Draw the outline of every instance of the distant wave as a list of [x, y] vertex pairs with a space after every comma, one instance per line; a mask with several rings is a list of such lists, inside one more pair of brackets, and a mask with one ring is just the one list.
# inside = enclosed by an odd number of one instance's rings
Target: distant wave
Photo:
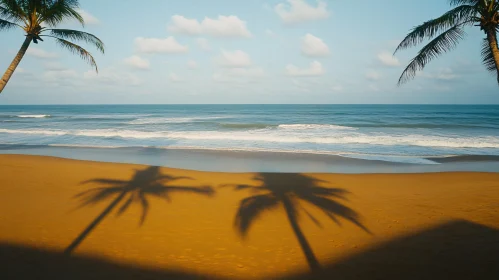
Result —
[[431, 135], [416, 135], [418, 134], [406, 135], [366, 134], [354, 132], [340, 132], [325, 136], [309, 133], [289, 132], [277, 130], [225, 131], [186, 131], [180, 132], [158, 131], [149, 131], [106, 129], [73, 130], [13, 129], [0, 129], [0, 133], [38, 135], [60, 136], [64, 135], [81, 136], [101, 138], [109, 138], [113, 137], [137, 139], [148, 139], [159, 138], [210, 141], [249, 142], [295, 143], [330, 144], [364, 144], [388, 146], [411, 146], [453, 148], [499, 148], [499, 137], [488, 136], [484, 137], [450, 137]]
[[236, 129], [261, 129], [268, 128], [277, 127], [277, 125], [266, 124], [256, 123], [219, 123], [218, 125], [223, 128]]
[[72, 144], [48, 144], [48, 146], [53, 147], [58, 147], [77, 148], [86, 148], [105, 149], [126, 148], [130, 148], [132, 147], [124, 146], [120, 146], [102, 145], [90, 145]]
[[24, 118], [47, 118], [52, 116], [50, 115], [45, 115], [39, 114], [41, 115], [18, 115], [15, 117]]
[[175, 123], [186, 123], [195, 121], [219, 119], [230, 118], [230, 116], [218, 117], [220, 116], [214, 116], [210, 117], [168, 117], [170, 118], [161, 117], [139, 118], [128, 122], [128, 124], [136, 125], [149, 124], [154, 124]]
[[356, 130], [357, 128], [345, 126], [326, 124], [282, 124], [277, 127], [284, 129], [293, 129], [297, 130], [314, 129], [329, 129], [348, 130]]
[[489, 125], [459, 124], [442, 124], [420, 123], [395, 123], [397, 124], [391, 123], [381, 123], [377, 124], [352, 124], [351, 126], [358, 128], [398, 128], [419, 129], [417, 128], [426, 129], [440, 129], [438, 128], [447, 129], [451, 129], [458, 128], [456, 129], [469, 128], [497, 128], [498, 126]]

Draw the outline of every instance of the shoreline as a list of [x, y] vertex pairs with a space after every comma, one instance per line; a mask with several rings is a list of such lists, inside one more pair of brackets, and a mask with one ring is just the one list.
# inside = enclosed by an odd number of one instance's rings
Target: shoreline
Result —
[[50, 156], [72, 159], [105, 162], [154, 165], [174, 168], [216, 172], [302, 172], [325, 173], [348, 173], [352, 174], [373, 173], [419, 173], [464, 171], [477, 172], [499, 172], [499, 156], [491, 155], [473, 155], [451, 156], [418, 157], [424, 163], [395, 162], [391, 160], [398, 158], [411, 158], [411, 156], [387, 156], [385, 160], [381, 160], [379, 155], [373, 155], [379, 159], [368, 158], [371, 155], [344, 155], [273, 151], [218, 150], [214, 149], [197, 149], [142, 147], [119, 147], [107, 148], [37, 145], [39, 146], [19, 145], [5, 145], [0, 145], [0, 154], [12, 154]]
[[[242, 210], [242, 201], [256, 194], [247, 188], [262, 185], [273, 192], [320, 189], [338, 192], [339, 197], [323, 196], [336, 205], [330, 209], [321, 199], [322, 210], [312, 203], [300, 200], [300, 215], [296, 221], [323, 270], [316, 279], [366, 279], [374, 273], [384, 279], [402, 279], [404, 275], [417, 279], [468, 279], [470, 275], [485, 279], [495, 279], [499, 274], [496, 264], [499, 240], [499, 173], [455, 172], [412, 174], [255, 173], [205, 172], [131, 164], [122, 164], [75, 160], [44, 156], [0, 155], [0, 241], [0, 268], [15, 273], [12, 278], [56, 278], [62, 274], [88, 276], [91, 270], [95, 279], [109, 279], [110, 275], [131, 279], [136, 278], [159, 279], [169, 278], [191, 279], [311, 279], [312, 275], [303, 251], [290, 225], [289, 218], [282, 206], [269, 208], [255, 217], [244, 237], [236, 218]], [[138, 199], [125, 208], [128, 196], [120, 198], [121, 187], [128, 192], [146, 195], [147, 212]], [[155, 191], [158, 187], [174, 191], [165, 196]], [[337, 219], [338, 224], [324, 213], [324, 208]], [[69, 249], [71, 258], [64, 254]]]

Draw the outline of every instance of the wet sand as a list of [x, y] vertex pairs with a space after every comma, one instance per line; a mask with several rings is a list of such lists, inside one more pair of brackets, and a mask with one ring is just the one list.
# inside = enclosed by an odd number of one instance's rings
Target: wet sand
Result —
[[0, 155], [0, 268], [6, 279], [204, 279], [309, 279], [314, 277], [324, 279], [492, 279], [499, 278], [497, 263], [499, 257], [499, 173], [351, 174], [247, 173], [226, 173], [204, 172], [136, 165], [82, 161], [40, 156]]

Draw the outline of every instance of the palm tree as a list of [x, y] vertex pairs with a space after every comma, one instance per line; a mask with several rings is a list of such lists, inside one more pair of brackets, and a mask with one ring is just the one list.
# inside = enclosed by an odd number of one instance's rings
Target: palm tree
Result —
[[210, 196], [214, 194], [214, 190], [208, 186], [200, 187], [180, 186], [168, 185], [173, 181], [183, 179], [191, 179], [187, 177], [177, 177], [160, 174], [160, 168], [156, 166], [152, 166], [142, 170], [137, 170], [130, 181], [100, 178], [86, 181], [82, 184], [91, 183], [97, 183], [108, 186], [102, 187], [94, 188], [78, 194], [75, 196], [82, 199], [82, 203], [80, 207], [98, 203], [111, 197], [117, 195], [115, 198], [107, 207], [65, 250], [65, 254], [69, 255], [104, 218], [121, 202], [128, 197], [115, 214], [120, 215], [126, 211], [133, 202], [141, 203], [142, 213], [140, 220], [139, 225], [143, 224], [146, 218], [149, 208], [148, 196], [156, 196], [170, 201], [169, 194], [173, 192], [185, 192], [196, 193]]
[[75, 19], [84, 26], [84, 20], [77, 10], [79, 6], [78, 0], [0, 0], [0, 31], [18, 27], [24, 30], [26, 37], [20, 49], [0, 81], [0, 93], [2, 92], [17, 67], [25, 54], [31, 42], [36, 44], [40, 41], [44, 41], [42, 37], [49, 37], [55, 39], [59, 46], [67, 49], [73, 53], [78, 55], [85, 60], [98, 71], [96, 63], [92, 55], [85, 49], [70, 41], [81, 41], [92, 44], [100, 51], [104, 54], [104, 45], [102, 41], [92, 34], [80, 31], [67, 29], [53, 29], [66, 20], [71, 19]]
[[261, 173], [254, 177], [254, 180], [260, 182], [260, 186], [240, 185], [235, 185], [236, 190], [249, 189], [256, 194], [241, 200], [240, 205], [235, 220], [235, 225], [242, 237], [246, 236], [252, 223], [265, 211], [273, 209], [279, 206], [284, 207], [287, 217], [310, 267], [314, 271], [320, 269], [320, 265], [298, 223], [298, 214], [300, 209], [304, 211], [316, 224], [320, 226], [319, 221], [312, 216], [306, 209], [300, 206], [299, 201], [301, 200], [313, 205], [320, 209], [331, 219], [338, 224], [340, 223], [337, 217], [343, 218], [355, 224], [367, 232], [369, 231], [360, 221], [360, 217], [355, 211], [333, 199], [346, 199], [347, 191], [343, 189], [321, 187], [317, 184], [323, 181], [314, 178], [299, 174]]
[[399, 79], [398, 86], [415, 77], [418, 71], [423, 70], [427, 63], [438, 56], [453, 49], [465, 35], [464, 28], [471, 25], [479, 26], [486, 36], [482, 42], [482, 50], [481, 52], [483, 63], [488, 70], [496, 74], [498, 83], [499, 83], [499, 52], [497, 40], [497, 32], [499, 28], [499, 2], [496, 0], [449, 0], [450, 5], [455, 7], [438, 18], [430, 20], [416, 27], [404, 38], [394, 52], [414, 46], [421, 43], [426, 39], [432, 39], [427, 45], [422, 48], [405, 69]]

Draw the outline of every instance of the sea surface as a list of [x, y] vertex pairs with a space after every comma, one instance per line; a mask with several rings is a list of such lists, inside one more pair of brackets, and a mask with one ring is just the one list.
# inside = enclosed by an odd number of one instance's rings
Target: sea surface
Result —
[[[120, 153], [140, 149], [147, 149], [149, 155], [167, 150], [252, 153], [250, 152], [312, 155], [333, 155], [337, 157], [408, 164], [433, 165], [442, 163], [432, 158], [441, 158], [471, 156], [483, 156], [470, 158], [493, 159], [499, 155], [499, 106], [465, 105], [70, 105], [52, 106], [0, 106], [0, 153], [34, 153], [52, 155], [58, 148], [62, 151], [83, 149], [104, 154], [104, 150], [119, 149]], [[140, 163], [132, 157], [140, 156], [136, 153], [127, 161]]]

